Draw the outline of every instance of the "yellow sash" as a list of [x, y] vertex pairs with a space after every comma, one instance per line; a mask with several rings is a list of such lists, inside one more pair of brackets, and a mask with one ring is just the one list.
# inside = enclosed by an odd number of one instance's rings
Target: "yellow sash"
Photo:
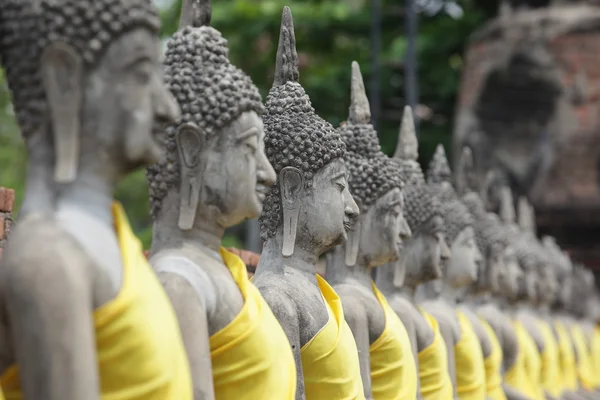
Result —
[[522, 344], [523, 339], [521, 338], [522, 332], [516, 327], [516, 323], [513, 324], [518, 346], [518, 351], [514, 362], [510, 369], [505, 372], [504, 377], [505, 383], [520, 392], [534, 399], [536, 398], [535, 390], [532, 387], [526, 367], [526, 358], [525, 351]]
[[578, 380], [576, 362], [576, 358], [573, 343], [571, 339], [566, 326], [562, 322], [557, 320], [555, 323], [558, 339], [559, 355], [562, 390], [576, 391], [578, 388]]
[[525, 370], [529, 379], [529, 387], [526, 394], [532, 398], [538, 400], [544, 400], [545, 398], [541, 384], [541, 361], [538, 349], [533, 339], [520, 321], [515, 321], [514, 324], [515, 331], [519, 345], [519, 349], [523, 351]]
[[538, 328], [542, 336], [544, 343], [544, 349], [541, 354], [541, 384], [545, 391], [551, 394], [554, 398], [558, 398], [562, 392], [562, 378], [560, 372], [560, 359], [558, 346], [555, 337], [554, 333], [551, 327], [546, 321], [538, 320]]
[[241, 311], [227, 326], [210, 337], [210, 343], [213, 379], [216, 400], [241, 399], [261, 399], [267, 393], [275, 399], [290, 400], [295, 399], [296, 387], [296, 370], [293, 355], [288, 339], [271, 310], [254, 285], [249, 281], [244, 263], [239, 257], [221, 247], [220, 254], [225, 264], [230, 271], [244, 298], [244, 305]]
[[583, 388], [589, 391], [594, 390], [596, 377], [594, 377], [593, 366], [586, 341], [585, 335], [580, 325], [576, 323], [571, 328], [571, 332], [576, 354], [576, 365], [578, 378], [580, 383]]
[[[121, 252], [123, 267], [123, 282], [119, 293], [113, 300], [96, 309], [93, 314], [93, 320], [95, 331], [97, 363], [101, 396], [101, 400], [157, 400], [172, 399], [193, 400], [192, 385], [187, 358], [183, 346], [176, 317], [165, 292], [155, 276], [142, 252], [141, 244], [132, 232], [122, 207], [116, 203], [112, 207], [114, 224]], [[0, 379], [6, 400], [19, 400], [24, 399], [20, 387], [18, 366], [12, 366]], [[68, 380], [76, 377], [63, 377]]]
[[484, 361], [486, 380], [486, 393], [488, 398], [492, 400], [506, 400], [506, 396], [502, 387], [502, 362], [503, 360], [502, 349], [494, 330], [488, 323], [488, 322], [482, 319], [481, 322], [486, 331], [491, 344], [492, 351]]
[[[341, 301], [338, 295], [324, 279], [317, 275], [317, 281], [325, 302], [329, 315], [329, 322], [322, 328], [320, 332], [301, 348], [301, 354], [306, 400], [328, 400], [332, 399], [347, 400], [364, 400], [364, 391], [361, 378], [357, 347], [351, 331], [344, 318]], [[256, 397], [260, 399], [265, 397]]]
[[383, 295], [372, 282], [373, 290], [384, 311], [386, 323], [382, 335], [369, 347], [371, 374], [372, 391], [374, 400], [414, 400], [417, 395], [417, 370], [408, 333], [400, 319], [392, 309]]
[[592, 339], [591, 344], [591, 351], [593, 362], [594, 373], [596, 378], [595, 387], [600, 389], [600, 327], [596, 326], [594, 330]]
[[437, 320], [425, 311], [420, 310], [434, 332], [434, 338], [432, 342], [429, 346], [418, 353], [420, 386], [421, 394], [424, 400], [453, 400], [453, 395], [452, 381], [448, 370], [448, 362], [446, 345], [443, 339]]
[[457, 316], [460, 324], [461, 332], [461, 338], [454, 346], [456, 370], [456, 386], [458, 397], [462, 400], [481, 400], [485, 398], [486, 389], [484, 361], [480, 343], [467, 317], [461, 312], [457, 310]]

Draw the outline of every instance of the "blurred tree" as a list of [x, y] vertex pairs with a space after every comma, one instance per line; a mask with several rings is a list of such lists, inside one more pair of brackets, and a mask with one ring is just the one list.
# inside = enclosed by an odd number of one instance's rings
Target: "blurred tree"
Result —
[[[301, 72], [301, 82], [312, 100], [313, 106], [321, 116], [336, 126], [346, 118], [349, 103], [350, 63], [354, 60], [359, 61], [367, 82], [371, 71], [370, 58], [370, 2], [365, 0], [297, 0], [290, 2], [279, 0], [215, 0], [213, 4], [212, 25], [221, 31], [229, 43], [231, 61], [250, 75], [265, 97], [272, 83], [281, 12], [284, 5], [290, 5], [294, 16]], [[420, 16], [419, 34], [417, 42], [421, 112], [420, 145], [421, 161], [428, 161], [437, 143], [449, 144], [453, 123], [454, 105], [461, 71], [463, 51], [470, 34], [487, 19], [496, 14], [498, 0], [458, 0], [465, 13], [456, 21], [443, 13], [432, 17]], [[384, 0], [382, 12], [381, 96], [382, 106], [379, 128], [382, 146], [390, 155], [395, 147], [404, 99], [403, 59], [406, 47], [403, 23], [403, 1]], [[15, 188], [17, 193], [17, 210], [23, 194], [24, 164], [24, 150], [13, 115], [3, 77], [0, 72], [0, 185]], [[134, 228], [147, 248], [151, 239], [151, 222], [148, 212], [148, 196], [144, 171], [140, 170], [120, 184], [116, 196], [124, 204]], [[175, 0], [163, 12], [163, 36], [168, 36], [177, 29], [181, 4], [180, 0]], [[226, 239], [226, 246], [241, 246], [235, 236], [244, 230], [236, 229]]]

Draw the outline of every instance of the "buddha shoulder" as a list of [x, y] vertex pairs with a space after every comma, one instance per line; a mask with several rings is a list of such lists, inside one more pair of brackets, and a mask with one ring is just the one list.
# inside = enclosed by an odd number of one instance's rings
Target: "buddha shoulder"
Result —
[[0, 265], [0, 285], [3, 296], [7, 297], [11, 293], [25, 301], [26, 298], [35, 297], [44, 300], [46, 295], [58, 296], [62, 293], [76, 299], [78, 294], [84, 295], [86, 291], [91, 297], [95, 278], [99, 269], [77, 241], [67, 232], [59, 226], [54, 219], [40, 214], [33, 213], [20, 220], [11, 233], [10, 240], [5, 247]]

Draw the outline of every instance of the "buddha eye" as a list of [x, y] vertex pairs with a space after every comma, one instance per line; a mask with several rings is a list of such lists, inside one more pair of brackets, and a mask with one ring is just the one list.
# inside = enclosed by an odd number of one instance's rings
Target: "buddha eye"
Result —
[[256, 136], [251, 136], [246, 139], [242, 142], [243, 146], [251, 152], [254, 153], [258, 150], [258, 140]]

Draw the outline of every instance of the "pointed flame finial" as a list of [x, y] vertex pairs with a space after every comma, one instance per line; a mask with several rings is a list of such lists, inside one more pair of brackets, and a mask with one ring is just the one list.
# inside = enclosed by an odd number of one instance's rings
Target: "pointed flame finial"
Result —
[[211, 0], [183, 0], [182, 3], [179, 30], [181, 30], [188, 26], [195, 27], [208, 26], [210, 25], [212, 10]]
[[399, 137], [396, 149], [393, 157], [404, 160], [411, 160], [416, 161], [418, 158], [418, 143], [416, 135], [415, 127], [412, 108], [409, 106], [405, 106], [402, 122], [399, 133]]
[[371, 119], [370, 107], [365, 88], [364, 83], [359, 64], [355, 61], [352, 62], [351, 85], [351, 102], [349, 110], [349, 122], [353, 124], [369, 124]]
[[282, 16], [279, 41], [276, 59], [276, 64], [274, 86], [282, 85], [289, 81], [295, 82], [299, 82], [299, 72], [298, 59], [292, 13], [289, 7], [285, 6], [283, 9]]
[[427, 175], [427, 179], [429, 183], [441, 183], [445, 182], [450, 183], [451, 177], [451, 171], [449, 165], [443, 145], [439, 144], [438, 145], [431, 161], [430, 162]]

